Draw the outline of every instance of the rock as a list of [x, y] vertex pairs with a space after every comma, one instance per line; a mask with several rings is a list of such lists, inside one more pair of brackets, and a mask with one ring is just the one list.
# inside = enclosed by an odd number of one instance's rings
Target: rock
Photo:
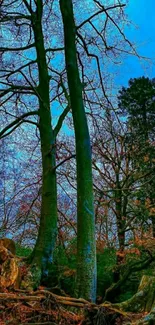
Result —
[[[0, 283], [0, 287], [5, 288], [7, 288], [13, 285], [16, 281], [18, 277], [19, 273], [19, 271], [17, 263], [15, 258], [7, 258], [3, 263], [1, 267]], [[6, 258], [6, 255], [5, 256]]]
[[15, 243], [12, 239], [8, 238], [1, 238], [0, 241], [0, 247], [2, 246], [4, 247], [14, 255], [16, 254], [16, 247]]
[[1, 264], [6, 261], [7, 257], [8, 259], [9, 254], [8, 250], [3, 246], [0, 246], [0, 264]]

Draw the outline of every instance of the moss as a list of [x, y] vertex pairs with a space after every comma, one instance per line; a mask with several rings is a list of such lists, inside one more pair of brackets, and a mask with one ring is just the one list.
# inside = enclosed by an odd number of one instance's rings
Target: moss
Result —
[[154, 306], [155, 290], [155, 277], [150, 277], [146, 275], [144, 276], [143, 276], [139, 286], [138, 291], [132, 298], [128, 300], [118, 304], [113, 304], [113, 306], [125, 311], [129, 311], [138, 313], [139, 312], [151, 312], [152, 309], [152, 316], [153, 314]]
[[40, 284], [41, 278], [42, 273], [40, 268], [36, 265], [35, 264], [33, 265], [28, 269], [27, 273], [24, 277], [24, 278], [21, 283], [21, 289], [22, 289], [31, 290], [29, 291], [37, 289]]
[[116, 250], [112, 248], [105, 248], [103, 252], [98, 252], [97, 255], [97, 295], [99, 296], [103, 296], [107, 288], [110, 287], [113, 281], [113, 269], [115, 265], [116, 261]]
[[22, 246], [17, 243], [16, 246], [16, 255], [18, 256], [22, 256], [26, 257], [30, 255], [32, 253], [32, 249], [30, 247]]

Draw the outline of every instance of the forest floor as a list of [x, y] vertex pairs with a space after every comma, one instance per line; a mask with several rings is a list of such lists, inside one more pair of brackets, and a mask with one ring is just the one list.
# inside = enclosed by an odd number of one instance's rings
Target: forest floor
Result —
[[18, 290], [13, 292], [6, 292], [0, 293], [0, 325], [18, 325], [16, 324], [25, 325], [37, 325], [35, 324], [44, 325], [107, 325], [121, 325], [137, 324], [137, 321], [143, 317], [143, 314], [136, 314], [123, 312], [107, 304], [95, 305], [83, 299], [79, 299], [68, 297], [58, 296], [46, 290], [41, 289], [36, 291], [30, 292], [22, 290]]

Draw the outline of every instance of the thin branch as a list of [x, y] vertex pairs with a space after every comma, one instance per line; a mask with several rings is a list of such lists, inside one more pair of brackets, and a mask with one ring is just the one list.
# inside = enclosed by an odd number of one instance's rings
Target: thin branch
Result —
[[13, 51], [21, 51], [29, 49], [33, 47], [35, 47], [35, 43], [34, 43], [27, 45], [23, 47], [12, 48], [6, 47], [2, 47], [0, 48], [0, 52]]
[[76, 235], [77, 235], [77, 231], [76, 228], [73, 223], [69, 220], [67, 218], [63, 212], [62, 211], [61, 212], [59, 208], [58, 211], [69, 225], [72, 227]]
[[112, 105], [108, 98], [103, 84], [102, 75], [100, 67], [100, 64], [99, 59], [97, 55], [93, 53], [90, 53], [88, 50], [87, 45], [85, 41], [81, 35], [81, 33], [80, 35], [77, 31], [77, 35], [81, 40], [83, 44], [84, 50], [85, 50], [88, 57], [91, 57], [95, 59], [97, 64], [98, 72], [101, 85], [102, 90], [105, 98], [106, 98], [107, 101], [110, 106], [111, 108], [112, 106]]
[[27, 1], [28, 0], [23, 0], [24, 3], [27, 9], [31, 15], [34, 13], [31, 7]]
[[61, 48], [49, 48], [45, 50], [46, 54], [48, 52], [53, 52], [64, 51], [64, 47], [59, 47]]
[[54, 129], [54, 135], [57, 136], [62, 126], [64, 120], [70, 110], [70, 105], [67, 105], [66, 107], [60, 116], [58, 120], [57, 124]]
[[[12, 20], [24, 19], [31, 20], [31, 16], [29, 15], [15, 14], [17, 15], [10, 15], [10, 16], [6, 14], [5, 16], [1, 17], [1, 23], [6, 22]], [[3, 16], [3, 13], [2, 14]]]
[[[34, 61], [29, 62], [24, 65], [13, 71], [5, 69], [6, 74], [1, 76], [0, 77], [0, 78], [7, 77], [7, 78], [12, 75], [18, 72], [20, 72], [20, 70], [21, 70], [28, 66], [37, 62], [37, 60], [32, 60]], [[0, 68], [0, 72], [3, 72], [5, 70], [1, 70]]]
[[92, 18], [93, 20], [93, 18], [101, 13], [106, 12], [109, 10], [111, 10], [117, 8], [121, 8], [126, 6], [126, 4], [121, 4], [123, 5], [119, 4], [121, 5], [116, 5], [105, 8], [104, 7], [97, 12], [95, 13], [87, 19], [80, 24], [80, 25], [75, 28], [78, 29], [82, 27], [83, 27], [83, 25], [87, 23], [88, 21], [89, 23]]
[[15, 118], [17, 119], [15, 120], [8, 125], [1, 131], [0, 132], [0, 139], [3, 135], [3, 134], [15, 125], [17, 124], [26, 117], [35, 115], [39, 115], [39, 113], [36, 109], [36, 111], [28, 112], [19, 117]]
[[57, 123], [56, 127], [54, 129], [54, 133], [56, 137], [57, 135], [60, 130], [62, 126], [62, 124], [66, 116], [70, 110], [71, 107], [70, 102], [70, 98], [69, 94], [68, 94], [63, 82], [62, 77], [61, 75], [60, 78], [60, 86], [62, 87], [63, 91], [63, 92], [68, 103], [68, 104], [60, 116]]
[[15, 125], [10, 131], [3, 135], [1, 136], [0, 134], [0, 139], [2, 139], [8, 136], [9, 135], [17, 128], [24, 122], [22, 121], [21, 121]]
[[11, 88], [7, 89], [3, 91], [0, 89], [0, 98], [4, 97], [6, 95], [11, 92], [12, 93], [17, 94], [15, 93], [26, 94], [36, 95], [33, 90], [32, 92], [30, 89], [25, 90], [27, 89], [23, 89], [23, 90], [19, 88], [17, 89], [16, 89]]
[[25, 120], [24, 118], [23, 123], [27, 123], [37, 126], [39, 129], [39, 123], [29, 120]]
[[76, 157], [76, 154], [74, 154], [66, 158], [54, 167], [53, 170], [56, 170], [58, 168], [67, 161], [71, 159]]
[[96, 0], [93, 1], [100, 7], [100, 8], [104, 10], [106, 14], [109, 19], [114, 25], [118, 30], [121, 35], [125, 41], [132, 49], [136, 56], [139, 57], [139, 56], [132, 44], [126, 37], [125, 34], [124, 34], [119, 26], [115, 21], [109, 14], [105, 8], [101, 3], [100, 5], [100, 2]]

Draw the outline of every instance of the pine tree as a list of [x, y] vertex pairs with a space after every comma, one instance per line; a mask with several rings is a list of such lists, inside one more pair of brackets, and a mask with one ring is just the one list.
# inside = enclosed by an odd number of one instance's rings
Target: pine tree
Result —
[[119, 92], [118, 101], [119, 114], [124, 116], [127, 120], [128, 140], [127, 146], [131, 148], [132, 160], [133, 165], [142, 175], [142, 181], [145, 185], [139, 194], [142, 200], [145, 207], [145, 201], [149, 199], [150, 201], [149, 213], [149, 217], [152, 221], [153, 235], [155, 238], [155, 214], [151, 212], [155, 204], [154, 198], [155, 196], [155, 182], [154, 178], [155, 166], [154, 160], [155, 154], [154, 139], [155, 141], [155, 79], [151, 79], [144, 77], [132, 79], [129, 80], [129, 87], [125, 88], [124, 86]]
[[136, 134], [139, 138], [147, 140], [150, 138], [152, 139], [155, 128], [155, 79], [150, 80], [149, 78], [143, 77], [139, 77], [141, 78], [129, 79], [129, 87], [125, 88], [124, 86], [119, 92], [118, 101], [119, 112], [127, 117], [128, 123], [132, 130], [132, 133]]

